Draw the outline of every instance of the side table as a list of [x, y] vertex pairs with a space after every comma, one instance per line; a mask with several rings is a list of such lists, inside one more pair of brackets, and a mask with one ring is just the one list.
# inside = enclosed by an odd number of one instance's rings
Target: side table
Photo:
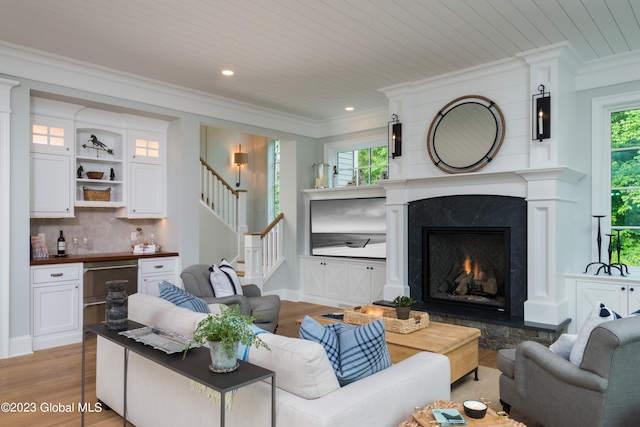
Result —
[[[209, 370], [210, 358], [209, 350], [203, 347], [190, 349], [187, 355], [188, 363], [182, 360], [182, 353], [167, 354], [144, 344], [128, 338], [115, 331], [109, 331], [104, 323], [99, 323], [85, 326], [82, 345], [82, 408], [85, 404], [85, 355], [86, 333], [92, 333], [97, 336], [104, 338], [123, 347], [124, 351], [124, 378], [123, 401], [123, 426], [127, 425], [126, 413], [127, 403], [127, 372], [129, 351], [137, 354], [162, 366], [219, 392], [221, 397], [220, 402], [220, 426], [225, 427], [225, 397], [228, 392], [271, 377], [271, 426], [275, 427], [275, 401], [276, 383], [275, 372], [266, 369], [240, 360], [238, 369], [232, 372], [223, 374], [215, 373]], [[147, 326], [129, 320], [128, 329], [137, 329]], [[81, 425], [84, 426], [84, 412], [81, 412]]]

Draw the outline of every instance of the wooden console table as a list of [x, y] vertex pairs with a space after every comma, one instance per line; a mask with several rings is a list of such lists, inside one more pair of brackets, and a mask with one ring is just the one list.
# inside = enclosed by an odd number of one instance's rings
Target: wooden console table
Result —
[[[443, 354], [449, 358], [451, 369], [450, 381], [451, 383], [473, 372], [477, 381], [478, 363], [478, 340], [480, 336], [480, 329], [435, 322], [430, 322], [429, 326], [408, 334], [403, 334], [386, 331], [386, 341], [392, 363], [397, 363], [421, 351]], [[312, 317], [322, 324], [328, 324], [337, 321], [319, 316]]]
[[[236, 371], [219, 375], [209, 370], [209, 365], [211, 361], [209, 350], [203, 347], [190, 349], [185, 363], [182, 359], [182, 353], [168, 354], [122, 335], [114, 331], [109, 331], [104, 323], [100, 323], [85, 326], [84, 330], [124, 347], [124, 379], [123, 402], [123, 426], [127, 425], [126, 415], [127, 403], [127, 373], [129, 352], [133, 352], [162, 366], [188, 378], [213, 389], [220, 393], [220, 426], [225, 427], [225, 397], [226, 393], [244, 386], [266, 379], [271, 377], [271, 401], [272, 405], [271, 422], [272, 427], [275, 427], [275, 403], [276, 381], [274, 372], [258, 366], [239, 360], [240, 366]], [[82, 349], [82, 407], [85, 407], [85, 352], [86, 332], [83, 336]], [[137, 329], [146, 326], [129, 320], [129, 329]], [[81, 425], [84, 426], [84, 410], [81, 416]]]

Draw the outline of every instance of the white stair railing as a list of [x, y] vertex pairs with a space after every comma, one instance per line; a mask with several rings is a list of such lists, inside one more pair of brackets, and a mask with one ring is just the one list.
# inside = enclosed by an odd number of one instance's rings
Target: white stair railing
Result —
[[244, 253], [244, 277], [241, 277], [242, 282], [256, 284], [261, 290], [264, 283], [280, 264], [284, 261], [283, 250], [283, 220], [284, 216], [282, 213], [268, 225], [262, 233], [247, 233], [248, 228], [246, 224], [246, 190], [235, 190], [201, 157], [200, 184], [201, 191], [200, 195], [201, 201], [225, 223], [238, 233], [238, 255]]
[[246, 209], [242, 209], [243, 195], [246, 194], [246, 190], [236, 190], [221, 177], [204, 159], [200, 158], [200, 199], [223, 220], [231, 229], [243, 232], [242, 227], [246, 225]]
[[262, 291], [262, 286], [267, 279], [284, 260], [283, 251], [283, 220], [284, 216], [282, 213], [261, 233], [245, 233], [245, 267], [244, 282], [256, 284]]

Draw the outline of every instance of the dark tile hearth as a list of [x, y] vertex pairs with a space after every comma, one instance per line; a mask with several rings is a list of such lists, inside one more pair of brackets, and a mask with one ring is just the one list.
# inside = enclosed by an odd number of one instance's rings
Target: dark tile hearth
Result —
[[[486, 311], [494, 310], [497, 315], [515, 320], [524, 318], [524, 303], [527, 293], [527, 204], [523, 198], [491, 195], [456, 195], [414, 201], [409, 203], [408, 212], [408, 282], [411, 296], [422, 304], [427, 311], [440, 311], [450, 315], [480, 316]], [[495, 228], [500, 227], [509, 229], [508, 249], [509, 267], [509, 277], [504, 286], [509, 286], [507, 293], [509, 297], [504, 311], [472, 304], [448, 303], [444, 301], [434, 301], [429, 299], [423, 281], [424, 267], [423, 229], [436, 227], [455, 228]]]

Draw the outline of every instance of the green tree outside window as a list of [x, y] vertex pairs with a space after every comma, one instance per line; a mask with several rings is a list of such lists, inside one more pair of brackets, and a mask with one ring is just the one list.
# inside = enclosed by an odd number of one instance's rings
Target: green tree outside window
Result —
[[[620, 230], [621, 250], [621, 262], [629, 266], [640, 266], [640, 109], [635, 109], [611, 113], [611, 226], [613, 233], [617, 235], [617, 230]], [[615, 253], [613, 262], [617, 262]]]

